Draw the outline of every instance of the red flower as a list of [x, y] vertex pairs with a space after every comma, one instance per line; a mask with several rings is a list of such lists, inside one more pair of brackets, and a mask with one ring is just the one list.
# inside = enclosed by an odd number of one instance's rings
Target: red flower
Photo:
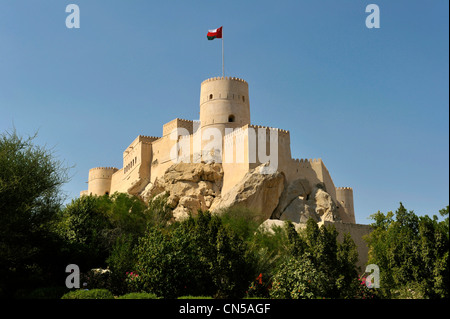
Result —
[[258, 277], [257, 276], [257, 280], [259, 281], [259, 284], [262, 284], [262, 273], [260, 273]]

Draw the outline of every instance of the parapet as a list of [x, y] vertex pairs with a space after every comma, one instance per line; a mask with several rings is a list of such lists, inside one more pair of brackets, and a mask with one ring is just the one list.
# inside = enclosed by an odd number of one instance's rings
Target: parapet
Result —
[[214, 77], [207, 79], [202, 82], [201, 85], [205, 84], [203, 83], [219, 80], [229, 80], [242, 82], [247, 84], [248, 86], [248, 82], [240, 78], [234, 77]]
[[351, 187], [336, 187], [336, 190], [347, 191], [353, 191]]
[[118, 168], [112, 167], [97, 167], [89, 170], [89, 181], [93, 180], [94, 179], [110, 179], [114, 173], [118, 171]]
[[139, 141], [147, 143], [150, 143], [160, 138], [161, 137], [149, 136], [143, 135], [139, 135], [138, 138]]
[[317, 164], [323, 164], [322, 159], [318, 158], [310, 159], [299, 159], [293, 158], [292, 160], [296, 165], [297, 168], [302, 168], [311, 169], [314, 164], [315, 168]]
[[285, 134], [289, 134], [291, 133], [287, 130], [285, 130], [277, 128], [270, 127], [258, 125], [248, 125], [248, 127], [251, 127], [255, 129], [262, 129], [278, 131], [278, 133]]
[[163, 136], [169, 135], [174, 129], [178, 128], [182, 128], [187, 129], [190, 134], [194, 133], [193, 132], [193, 129], [194, 121], [185, 119], [175, 118], [175, 119], [163, 125]]
[[316, 159], [316, 158], [312, 159], [293, 159], [295, 162], [300, 163], [321, 163], [322, 161], [322, 159], [320, 158]]

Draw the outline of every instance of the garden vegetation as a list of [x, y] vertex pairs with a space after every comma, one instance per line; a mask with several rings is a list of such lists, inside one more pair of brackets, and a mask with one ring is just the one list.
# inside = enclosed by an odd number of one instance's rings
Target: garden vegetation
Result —
[[[159, 196], [145, 203], [139, 198], [125, 194], [80, 197], [65, 205], [61, 187], [68, 179], [68, 169], [48, 150], [33, 144], [34, 137], [23, 138], [14, 132], [0, 134], [0, 298], [128, 299], [195, 298], [448, 298], [449, 276], [448, 260], [449, 244], [449, 231], [448, 206], [440, 211], [441, 220], [436, 216], [418, 216], [401, 205], [395, 213], [377, 213], [372, 216], [374, 230], [366, 239], [369, 246], [369, 262], [380, 266], [380, 289], [369, 289], [364, 283], [366, 273], [356, 267], [358, 257], [355, 244], [348, 234], [343, 234], [342, 240], [338, 240], [338, 234], [333, 225], [320, 227], [311, 219], [301, 231], [296, 231], [290, 221], [270, 232], [259, 230], [261, 221], [255, 213], [244, 208], [227, 209], [218, 214], [203, 211], [193, 212], [190, 217], [182, 221], [174, 221], [165, 197]], [[69, 263], [80, 266], [82, 288], [70, 291], [65, 286], [65, 268]]]

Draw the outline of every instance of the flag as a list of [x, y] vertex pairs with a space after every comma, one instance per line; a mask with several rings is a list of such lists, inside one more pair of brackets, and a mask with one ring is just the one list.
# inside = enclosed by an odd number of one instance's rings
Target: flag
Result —
[[212, 40], [216, 38], [222, 38], [222, 27], [212, 30], [208, 30], [207, 36], [208, 40]]

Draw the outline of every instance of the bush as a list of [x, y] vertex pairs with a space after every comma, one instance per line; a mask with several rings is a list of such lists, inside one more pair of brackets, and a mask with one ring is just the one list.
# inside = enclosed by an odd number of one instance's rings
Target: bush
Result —
[[365, 237], [369, 248], [369, 264], [376, 264], [381, 269], [380, 276], [381, 287], [378, 289], [383, 296], [389, 298], [448, 298], [450, 281], [449, 274], [449, 206], [439, 211], [444, 220], [440, 222], [435, 214], [432, 218], [427, 215], [418, 217], [413, 211], [408, 211], [401, 203], [395, 214], [391, 211], [386, 214], [379, 212], [371, 216], [374, 221], [372, 225], [375, 230]]
[[108, 290], [104, 289], [100, 289], [84, 290], [80, 289], [78, 290], [72, 291], [62, 296], [61, 299], [114, 299], [114, 297], [112, 293]]
[[232, 230], [224, 226], [219, 216], [213, 216], [208, 212], [199, 212], [197, 217], [191, 217], [171, 229], [164, 229], [151, 227], [145, 237], [141, 238], [135, 252], [137, 263], [133, 272], [138, 275], [133, 281], [133, 288], [142, 291], [148, 291], [167, 298], [173, 298], [184, 295], [211, 295], [217, 297], [242, 297], [253, 276], [252, 264], [248, 258], [246, 246], [244, 242], [234, 234]]
[[323, 296], [324, 290], [323, 284], [328, 280], [323, 272], [318, 271], [310, 259], [306, 257], [300, 258], [292, 257], [281, 265], [273, 279], [272, 289], [270, 291], [270, 297], [278, 299], [308, 299], [317, 298]]
[[131, 235], [123, 235], [117, 239], [115, 244], [112, 249], [111, 253], [107, 260], [108, 267], [111, 271], [111, 291], [118, 295], [122, 295], [130, 291], [126, 281], [126, 273], [134, 267], [135, 259], [133, 253], [133, 249], [135, 244]]
[[160, 299], [154, 294], [150, 293], [146, 293], [142, 292], [143, 293], [129, 293], [121, 296], [116, 299]]
[[102, 289], [111, 290], [112, 283], [111, 272], [109, 269], [104, 269], [98, 268], [100, 269], [92, 269], [84, 273], [81, 273], [80, 279], [82, 284], [83, 284], [83, 288], [91, 289]]
[[69, 289], [65, 287], [46, 287], [42, 288], [39, 288], [32, 291], [26, 298], [27, 299], [60, 299], [63, 295], [67, 293]]

